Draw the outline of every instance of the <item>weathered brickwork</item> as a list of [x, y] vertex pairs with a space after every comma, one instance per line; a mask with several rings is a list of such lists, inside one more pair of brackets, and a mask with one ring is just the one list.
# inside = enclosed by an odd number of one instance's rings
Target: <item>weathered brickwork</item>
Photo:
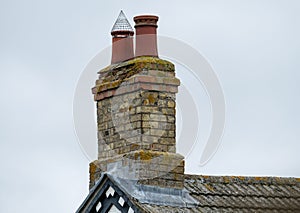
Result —
[[146, 151], [141, 150], [137, 151], [133, 151], [126, 154], [121, 155], [117, 155], [113, 157], [95, 161], [90, 164], [90, 188], [95, 185], [96, 181], [100, 176], [102, 172], [110, 170], [113, 168], [114, 171], [113, 174], [121, 178], [128, 178], [134, 180], [139, 184], [151, 185], [165, 187], [177, 188], [179, 189], [183, 187], [184, 175], [184, 161], [182, 156], [178, 154], [172, 153], [161, 152], [153, 151]]
[[175, 152], [175, 136], [176, 132], [175, 121], [175, 95], [173, 94], [163, 92], [138, 90], [140, 91], [125, 94], [102, 100], [97, 102], [99, 151], [99, 159], [113, 156], [116, 154], [121, 154], [140, 149], [147, 150], [170, 152]]
[[[99, 177], [100, 173], [104, 171], [118, 170], [133, 179], [138, 179], [140, 184], [157, 185], [168, 187], [181, 188], [183, 185], [184, 162], [182, 156], [176, 154], [176, 132], [175, 119], [176, 95], [180, 82], [175, 76], [174, 65], [170, 62], [153, 57], [140, 57], [115, 65], [111, 65], [99, 72], [100, 76], [96, 82], [96, 86], [92, 90], [97, 106], [98, 140], [98, 160], [90, 164], [90, 187], [94, 184], [95, 180]], [[146, 160], [145, 156], [152, 157]]]

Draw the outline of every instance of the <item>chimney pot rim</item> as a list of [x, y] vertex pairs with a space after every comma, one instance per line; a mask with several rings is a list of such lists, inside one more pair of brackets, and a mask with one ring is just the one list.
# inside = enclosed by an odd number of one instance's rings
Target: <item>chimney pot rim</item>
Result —
[[137, 15], [139, 16], [135, 16], [133, 20], [136, 21], [143, 19], [145, 19], [150, 20], [148, 19], [158, 21], [159, 17], [155, 15]]
[[133, 36], [134, 35], [134, 31], [120, 30], [116, 31], [112, 31], [111, 34], [112, 36], [117, 37], [118, 37], [119, 34], [121, 36], [119, 37]]

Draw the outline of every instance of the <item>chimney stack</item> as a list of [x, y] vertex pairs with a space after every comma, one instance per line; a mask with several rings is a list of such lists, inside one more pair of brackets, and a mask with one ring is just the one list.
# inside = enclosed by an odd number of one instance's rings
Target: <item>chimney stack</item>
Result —
[[135, 26], [136, 34], [136, 42], [135, 55], [136, 57], [141, 56], [151, 56], [158, 57], [157, 45], [157, 41], [156, 30], [158, 26], [157, 27], [158, 16], [150, 15], [140, 15], [142, 16], [138, 16], [134, 17]]
[[124, 11], [121, 11], [113, 27], [111, 32], [112, 38], [112, 58], [111, 62], [112, 64], [121, 62], [125, 61], [134, 57], [133, 42], [133, 37], [134, 33], [132, 28], [126, 17], [123, 12]]
[[[175, 77], [175, 66], [171, 62], [157, 58], [157, 47], [156, 32], [158, 16], [135, 16], [136, 40], [136, 58], [122, 62], [132, 56], [132, 52], [124, 51], [125, 55], [119, 55], [115, 46], [119, 41], [113, 42], [113, 63], [121, 62], [117, 66], [111, 65], [99, 71], [99, 78], [92, 90], [97, 106], [98, 148], [98, 159], [90, 164], [90, 185], [91, 189], [104, 171], [118, 178], [134, 181], [139, 185], [169, 188], [176, 190], [184, 188], [184, 157], [176, 152], [176, 94], [181, 81]], [[120, 35], [120, 31], [130, 38], [133, 33], [126, 18], [122, 18], [123, 22], [118, 19], [112, 31], [112, 35]], [[123, 44], [131, 46], [131, 41]], [[127, 38], [121, 38], [122, 42]], [[121, 13], [119, 17], [125, 15]]]

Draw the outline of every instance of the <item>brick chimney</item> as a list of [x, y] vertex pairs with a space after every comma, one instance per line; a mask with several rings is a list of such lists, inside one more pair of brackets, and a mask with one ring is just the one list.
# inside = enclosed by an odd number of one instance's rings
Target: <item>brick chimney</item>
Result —
[[111, 32], [112, 38], [112, 58], [111, 62], [112, 64], [121, 62], [130, 59], [134, 57], [133, 42], [133, 37], [134, 33], [133, 30], [124, 13], [121, 11], [113, 27]]
[[90, 188], [94, 185], [102, 172], [107, 172], [120, 178], [135, 180], [138, 184], [171, 188], [182, 189], [184, 176], [184, 157], [176, 153], [176, 141], [175, 137], [176, 133], [175, 121], [176, 117], [175, 107], [176, 103], [176, 95], [180, 81], [175, 76], [175, 70], [174, 66], [171, 62], [157, 58], [156, 32], [158, 16], [135, 16], [137, 37], [145, 34], [151, 36], [137, 40], [136, 58], [122, 62], [117, 65], [113, 64], [99, 71], [99, 78], [96, 82], [95, 86], [92, 90], [97, 106], [98, 138], [98, 159], [90, 164]]
[[149, 15], [140, 15], [142, 16], [138, 16], [134, 17], [135, 26], [136, 34], [136, 42], [135, 55], [136, 57], [141, 56], [153, 56], [158, 57], [157, 44], [157, 24], [158, 18], [157, 16]]

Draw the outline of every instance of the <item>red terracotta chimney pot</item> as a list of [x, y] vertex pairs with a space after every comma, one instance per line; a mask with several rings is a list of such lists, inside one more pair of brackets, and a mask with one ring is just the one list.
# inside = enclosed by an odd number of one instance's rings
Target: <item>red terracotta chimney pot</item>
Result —
[[158, 57], [157, 45], [157, 41], [156, 30], [158, 26], [157, 27], [158, 16], [150, 15], [140, 15], [142, 16], [138, 16], [134, 17], [135, 26], [136, 34], [136, 42], [135, 55], [136, 57], [141, 56], [153, 56]]
[[133, 37], [134, 33], [133, 30], [124, 13], [121, 11], [115, 23], [111, 32], [112, 38], [112, 58], [111, 62], [112, 64], [121, 62], [125, 61], [134, 57], [133, 41]]

